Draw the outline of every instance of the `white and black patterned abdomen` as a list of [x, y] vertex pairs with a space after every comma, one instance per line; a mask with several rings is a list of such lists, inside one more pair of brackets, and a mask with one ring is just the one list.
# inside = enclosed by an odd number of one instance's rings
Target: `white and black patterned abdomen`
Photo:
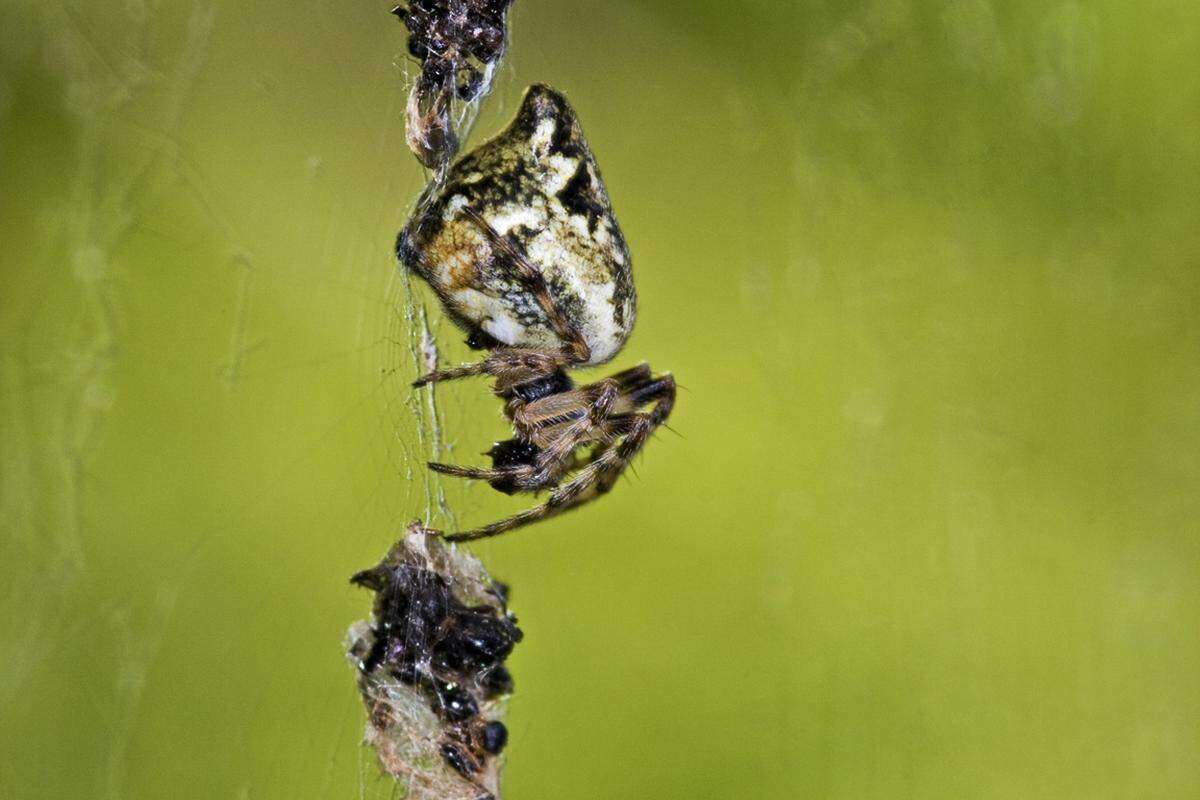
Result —
[[557, 313], [582, 334], [592, 353], [588, 364], [607, 362], [619, 351], [632, 329], [637, 308], [629, 253], [595, 162], [571, 107], [558, 92], [542, 84], [529, 88], [514, 121], [501, 134], [479, 146], [452, 167], [443, 183], [432, 186], [401, 234], [397, 246], [399, 259], [433, 286], [455, 322], [468, 331], [481, 330], [504, 345], [552, 347], [564, 344], [507, 253], [494, 245], [472, 214], [485, 221], [539, 272]]

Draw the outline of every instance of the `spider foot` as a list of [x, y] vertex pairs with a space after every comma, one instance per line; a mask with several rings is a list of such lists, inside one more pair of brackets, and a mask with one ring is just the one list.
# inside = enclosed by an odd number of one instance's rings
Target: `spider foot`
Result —
[[437, 370], [418, 377], [411, 385], [415, 388], [419, 388], [429, 384], [478, 374], [482, 371], [478, 364], [467, 364], [461, 366]]
[[427, 467], [436, 473], [477, 480], [491, 480], [503, 477], [507, 477], [512, 474], [512, 470], [500, 470], [447, 464], [435, 462], [428, 462]]

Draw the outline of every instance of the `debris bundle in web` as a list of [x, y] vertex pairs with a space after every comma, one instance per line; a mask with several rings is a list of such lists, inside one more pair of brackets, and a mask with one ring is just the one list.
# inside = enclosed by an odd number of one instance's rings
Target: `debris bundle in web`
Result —
[[353, 624], [348, 635], [347, 656], [358, 673], [358, 684], [367, 712], [366, 742], [375, 748], [382, 770], [408, 787], [406, 797], [415, 800], [497, 800], [500, 757], [508, 736], [502, 720], [504, 699], [514, 686], [504, 662], [522, 635], [507, 607], [507, 587], [492, 580], [476, 558], [446, 546], [436, 533], [414, 522], [378, 565], [353, 576], [351, 581], [376, 593], [372, 619]]
[[507, 40], [507, 14], [513, 0], [411, 0], [405, 5], [397, 6], [392, 12], [403, 21], [408, 31], [408, 51], [420, 64], [420, 71], [410, 90], [406, 113], [406, 142], [423, 166], [440, 170], [449, 165], [469, 129], [479, 102], [490, 90], [494, 72], [504, 53]]

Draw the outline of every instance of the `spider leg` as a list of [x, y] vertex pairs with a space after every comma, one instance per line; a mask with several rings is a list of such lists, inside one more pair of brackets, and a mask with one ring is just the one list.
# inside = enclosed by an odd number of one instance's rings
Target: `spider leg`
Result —
[[488, 481], [506, 478], [519, 478], [532, 472], [529, 466], [493, 468], [480, 468], [432, 462], [427, 462], [428, 468], [437, 473], [474, 480], [484, 480]]
[[673, 408], [676, 395], [676, 385], [672, 375], [666, 374], [644, 385], [635, 394], [641, 403], [654, 402], [654, 407], [648, 412], [636, 412], [614, 420], [614, 424], [625, 434], [616, 445], [602, 453], [580, 471], [572, 483], [595, 481], [597, 494], [607, 493], [657, 428], [666, 422]]
[[570, 424], [560, 433], [540, 452], [535, 461], [539, 468], [547, 469], [556, 464], [566, 463], [574, 453], [577, 447], [594, 437], [595, 430], [603, 426], [621, 395], [621, 385], [617, 380], [610, 378], [584, 387], [581, 391], [585, 396], [590, 395], [589, 404], [580, 418]]
[[578, 493], [568, 500], [557, 501], [558, 492], [553, 493], [550, 499], [545, 503], [499, 521], [471, 530], [444, 536], [445, 540], [452, 542], [470, 541], [493, 536], [554, 516], [594, 498], [597, 493], [593, 485], [587, 494]]
[[652, 376], [649, 366], [645, 361], [635, 366], [610, 375], [605, 380], [615, 382], [622, 392], [628, 392], [650, 380]]
[[[552, 373], [559, 368], [581, 363], [579, 349], [569, 345], [562, 348], [546, 350], [534, 348], [501, 346], [491, 350], [485, 358], [480, 361], [434, 371], [418, 378], [412, 385], [417, 388], [431, 383], [479, 375], [489, 375], [512, 382]], [[583, 355], [582, 360], [586, 361], [587, 356]]]
[[561, 468], [555, 471], [539, 470], [532, 465], [526, 464], [488, 468], [479, 468], [428, 462], [427, 466], [432, 470], [442, 474], [474, 480], [483, 480], [488, 482], [493, 488], [506, 494], [513, 494], [519, 492], [535, 492], [556, 484], [566, 468]]
[[639, 387], [638, 394], [642, 402], [656, 402], [650, 412], [637, 412], [616, 416], [611, 420], [621, 440], [612, 445], [601, 442], [591, 459], [570, 482], [554, 490], [545, 503], [502, 520], [471, 530], [446, 536], [447, 541], [467, 541], [494, 536], [561, 513], [581, 505], [610, 490], [616, 480], [648, 440], [652, 433], [667, 420], [673, 408], [677, 388], [672, 375], [666, 374]]
[[[652, 410], [651, 415], [657, 419], [655, 426], [662, 424], [669, 416], [673, 408], [676, 392], [676, 386], [673, 376], [668, 373], [656, 378], [646, 380], [632, 387], [627, 390], [627, 398], [636, 407], [652, 402], [657, 402], [656, 408]], [[663, 406], [660, 412], [659, 406]]]
[[[610, 378], [577, 390], [584, 397], [590, 396], [587, 407], [577, 410], [579, 418], [557, 433], [546, 448], [538, 451], [532, 463], [487, 469], [428, 462], [429, 468], [438, 473], [471, 479], [491, 481], [508, 481], [514, 491], [533, 491], [555, 485], [564, 473], [572, 467], [576, 448], [594, 436], [595, 429], [604, 425], [621, 393], [619, 381]], [[517, 425], [527, 438], [540, 427], [561, 424], [561, 417], [550, 415]]]

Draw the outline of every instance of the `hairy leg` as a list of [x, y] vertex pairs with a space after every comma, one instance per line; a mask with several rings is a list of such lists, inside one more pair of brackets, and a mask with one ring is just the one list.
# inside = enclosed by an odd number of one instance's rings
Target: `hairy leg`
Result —
[[413, 382], [413, 387], [420, 387], [430, 383], [480, 375], [489, 375], [497, 378], [499, 382], [517, 383], [552, 373], [558, 369], [579, 363], [579, 353], [570, 345], [559, 349], [546, 349], [501, 346], [491, 350], [485, 358], [480, 361], [439, 370], [423, 375]]
[[613, 419], [613, 425], [620, 425], [624, 435], [613, 447], [600, 454], [582, 469], [570, 483], [558, 490], [567, 494], [575, 484], [586, 485], [595, 484], [598, 495], [608, 492], [632, 460], [645, 445], [654, 431], [668, 419], [673, 409], [676, 395], [676, 386], [673, 378], [669, 373], [641, 387], [642, 402], [655, 402], [654, 407], [648, 412], [638, 412]]
[[676, 394], [674, 378], [668, 374], [644, 384], [640, 392], [643, 402], [656, 402], [650, 412], [638, 412], [622, 416], [621, 427], [628, 430], [612, 447], [602, 443], [591, 461], [568, 483], [554, 490], [544, 504], [476, 529], [446, 536], [448, 541], [466, 541], [494, 536], [558, 514], [581, 505], [610, 490], [619, 476], [649, 439], [652, 433], [666, 421], [672, 411]]
[[[620, 385], [615, 379], [607, 379], [573, 391], [586, 399], [583, 406], [580, 398], [575, 399], [575, 410], [583, 412], [580, 418], [566, 426], [535, 456], [532, 464], [493, 468], [476, 468], [429, 462], [429, 468], [442, 474], [488, 481], [506, 481], [517, 491], [535, 491], [555, 485], [572, 466], [576, 448], [595, 437], [595, 429], [603, 427], [621, 393]], [[518, 424], [518, 434], [527, 436], [535, 433], [538, 425], [559, 424], [556, 417], [550, 416], [525, 428]]]

